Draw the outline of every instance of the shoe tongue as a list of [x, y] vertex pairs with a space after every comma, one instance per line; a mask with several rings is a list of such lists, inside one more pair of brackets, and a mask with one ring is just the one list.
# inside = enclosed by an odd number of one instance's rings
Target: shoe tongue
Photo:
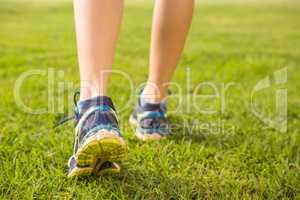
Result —
[[110, 98], [106, 96], [98, 96], [86, 100], [80, 101], [77, 106], [77, 109], [80, 115], [81, 115], [89, 109], [90, 107], [95, 106], [108, 106], [115, 110], [113, 103], [111, 99], [112, 98]]

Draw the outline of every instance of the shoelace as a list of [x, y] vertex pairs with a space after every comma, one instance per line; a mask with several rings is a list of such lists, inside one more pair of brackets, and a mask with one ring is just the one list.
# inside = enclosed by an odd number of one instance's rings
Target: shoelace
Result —
[[[78, 114], [77, 110], [75, 110], [75, 114], [71, 116], [67, 116], [60, 119], [54, 126], [54, 128], [56, 128], [69, 121], [72, 120], [76, 119]], [[73, 96], [73, 100], [75, 107], [76, 109], [77, 107], [78, 97], [80, 94], [80, 92], [78, 91], [76, 91]]]

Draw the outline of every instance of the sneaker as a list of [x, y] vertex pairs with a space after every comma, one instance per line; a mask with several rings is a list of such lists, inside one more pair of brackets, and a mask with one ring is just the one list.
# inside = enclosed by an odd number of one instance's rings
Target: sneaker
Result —
[[[69, 160], [69, 177], [95, 174], [99, 174], [99, 170], [107, 170], [107, 167], [120, 168], [114, 162], [120, 161], [123, 157], [127, 150], [126, 144], [119, 130], [117, 116], [112, 102], [109, 97], [96, 97], [79, 103], [79, 105], [75, 102], [76, 107], [75, 110], [75, 133], [74, 150], [73, 154]], [[106, 164], [108, 160], [112, 164], [110, 165]], [[60, 124], [66, 121], [64, 119]], [[101, 165], [105, 164], [105, 168]]]
[[136, 131], [135, 136], [136, 134], [137, 138], [143, 141], [152, 140], [158, 140], [168, 135], [169, 135], [169, 129], [168, 122], [166, 116], [166, 104], [163, 103], [159, 104], [155, 104], [147, 103], [143, 106], [142, 107], [140, 97], [133, 113], [132, 113], [130, 117], [130, 123], [135, 126], [136, 126]]

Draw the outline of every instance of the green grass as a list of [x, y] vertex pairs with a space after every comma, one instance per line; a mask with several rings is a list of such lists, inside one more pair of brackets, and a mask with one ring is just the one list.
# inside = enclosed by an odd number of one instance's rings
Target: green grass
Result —
[[[177, 105], [175, 100], [170, 100], [170, 111], [179, 108], [179, 112], [171, 114], [171, 121], [176, 127], [173, 136], [164, 141], [145, 143], [137, 141], [128, 122], [131, 109], [127, 108], [120, 113], [121, 127], [129, 146], [128, 158], [123, 165], [123, 170], [120, 175], [97, 178], [92, 177], [84, 180], [69, 180], [66, 176], [67, 171], [66, 163], [72, 152], [73, 128], [71, 124], [57, 129], [52, 128], [58, 118], [63, 115], [58, 109], [58, 100], [64, 100], [55, 88], [55, 111], [37, 115], [25, 113], [16, 103], [13, 93], [15, 82], [22, 73], [34, 69], [64, 71], [65, 78], [56, 76], [56, 81], [74, 83], [73, 89], [65, 91], [65, 99], [74, 92], [79, 83], [71, 3], [52, 4], [20, 3], [12, 0], [0, 3], [0, 159], [0, 195], [2, 199], [205, 199], [300, 199], [300, 193], [300, 108], [299, 104], [300, 42], [300, 9], [299, 4], [239, 4], [202, 5], [197, 7], [191, 32], [179, 67], [174, 78], [175, 82], [183, 85], [184, 104]], [[135, 89], [146, 80], [149, 48], [152, 5], [130, 4], [126, 8], [116, 59], [115, 68], [128, 73], [133, 80]], [[284, 134], [269, 127], [256, 117], [250, 110], [249, 106], [251, 90], [258, 81], [284, 67], [288, 68], [288, 82], [281, 87], [288, 88], [288, 131]], [[225, 112], [220, 111], [220, 99], [203, 101], [197, 100], [197, 105], [202, 108], [218, 110], [213, 115], [202, 114], [192, 107], [188, 107], [188, 98], [197, 85], [205, 81], [211, 81], [220, 90], [223, 83], [235, 82], [234, 86], [227, 91]], [[21, 97], [26, 104], [34, 108], [47, 108], [47, 76], [34, 76], [23, 83], [21, 90]], [[127, 81], [114, 74], [110, 87], [111, 95], [119, 109], [128, 101], [130, 92]], [[257, 96], [257, 101], [265, 114], [274, 115], [274, 90], [272, 88]], [[186, 89], [187, 66], [191, 72], [191, 87]], [[72, 106], [70, 102], [65, 101], [63, 105]], [[207, 88], [206, 93], [212, 93], [211, 89]], [[191, 128], [183, 127], [184, 123]]]

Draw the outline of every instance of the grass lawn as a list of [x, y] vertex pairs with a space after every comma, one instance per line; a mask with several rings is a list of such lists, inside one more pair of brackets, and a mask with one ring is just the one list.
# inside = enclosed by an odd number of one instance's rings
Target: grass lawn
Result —
[[[29, 3], [7, 0], [0, 3], [0, 193], [1, 199], [211, 199], [300, 199], [300, 110], [299, 101], [300, 81], [300, 6], [296, 3], [257, 3], [240, 4], [226, 3], [197, 5], [192, 29], [181, 61], [173, 81], [182, 86], [181, 103], [175, 97], [170, 99], [170, 119], [174, 127], [173, 136], [163, 141], [146, 143], [138, 142], [134, 135], [134, 129], [127, 124], [131, 109], [124, 104], [134, 105], [134, 99], [128, 101], [131, 93], [128, 80], [119, 74], [113, 75], [110, 87], [110, 93], [120, 111], [121, 128], [129, 147], [128, 157], [124, 162], [121, 174], [106, 177], [69, 180], [66, 176], [67, 171], [66, 164], [72, 152], [73, 132], [72, 123], [56, 129], [52, 127], [63, 114], [71, 109], [72, 102], [68, 100], [79, 85], [78, 69], [72, 13], [72, 4], [65, 1], [49, 4], [36, 1]], [[147, 3], [127, 4], [114, 69], [128, 73], [135, 90], [146, 80], [147, 71], [152, 9], [153, 4]], [[276, 115], [275, 98], [277, 90], [288, 89], [287, 132], [279, 131], [269, 126], [256, 116], [251, 108], [251, 91], [258, 82], [269, 76], [273, 86], [255, 94], [255, 105], [263, 115], [273, 119]], [[15, 84], [21, 75], [32, 70], [39, 70], [45, 74], [31, 76], [22, 83], [16, 100], [14, 94]], [[49, 103], [55, 106], [40, 114], [30, 114], [21, 107], [19, 99], [29, 107], [34, 109], [47, 108]], [[277, 86], [274, 73], [282, 69], [287, 69], [287, 82]], [[211, 94], [218, 91], [225, 101], [221, 97], [192, 99], [194, 90], [199, 94]], [[53, 70], [55, 80], [53, 85], [47, 78]], [[210, 82], [200, 90], [198, 84]], [[232, 84], [225, 94], [223, 86]], [[171, 89], [173, 95], [178, 93], [176, 87]], [[58, 91], [62, 83], [67, 86]]]

